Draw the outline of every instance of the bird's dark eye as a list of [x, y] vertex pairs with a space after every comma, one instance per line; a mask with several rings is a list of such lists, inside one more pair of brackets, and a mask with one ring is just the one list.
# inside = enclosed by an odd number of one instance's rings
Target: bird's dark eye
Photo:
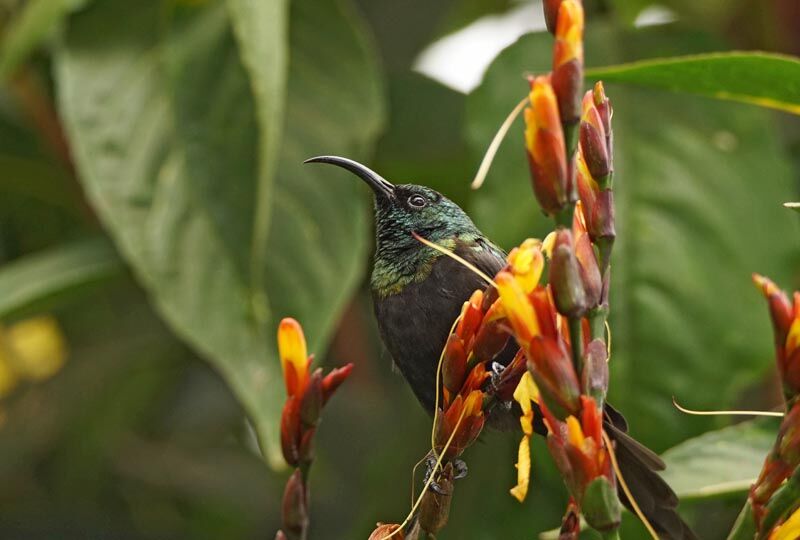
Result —
[[410, 206], [417, 208], [421, 208], [425, 206], [428, 202], [426, 198], [421, 195], [413, 195], [409, 197], [408, 202]]

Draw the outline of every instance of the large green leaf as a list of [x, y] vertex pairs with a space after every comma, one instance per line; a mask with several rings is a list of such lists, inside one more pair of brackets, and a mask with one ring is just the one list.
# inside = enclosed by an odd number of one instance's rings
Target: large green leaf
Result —
[[[749, 281], [754, 270], [788, 283], [789, 258], [796, 249], [796, 222], [779, 205], [793, 196], [791, 168], [775, 137], [771, 115], [757, 109], [697, 98], [607, 85], [614, 106], [617, 224], [617, 237], [612, 266], [611, 312], [612, 352], [610, 398], [631, 420], [633, 433], [660, 450], [716, 425], [709, 417], [685, 418], [672, 407], [672, 395], [691, 408], [728, 408], [743, 387], [757, 375], [773, 368], [769, 322], [762, 302]], [[478, 225], [507, 248], [529, 235], [543, 235], [551, 226], [540, 214], [530, 188], [520, 120], [504, 144], [485, 186], [475, 195], [472, 211]], [[520, 73], [548, 71], [552, 38], [546, 35], [527, 35], [503, 52], [490, 68], [483, 83], [468, 99], [468, 136], [477, 160], [503, 119], [528, 89]], [[619, 34], [597, 27], [587, 35], [586, 51], [590, 63], [606, 63], [629, 60], [631, 55], [680, 54], [717, 46], [700, 37], [669, 29]]]
[[277, 167], [283, 121], [283, 112], [288, 61], [288, 0], [277, 0], [266, 2], [255, 0], [228, 0], [234, 30], [239, 42], [242, 61], [249, 74], [256, 105], [260, 133], [258, 181], [255, 194], [256, 206], [253, 226], [251, 256], [251, 269], [254, 313], [259, 324], [265, 323], [268, 316], [265, 265], [268, 254], [268, 237], [271, 213], [273, 180]]
[[738, 101], [776, 109], [800, 115], [800, 59], [790, 56], [757, 52], [735, 52], [713, 53], [647, 60], [591, 69], [586, 73], [587, 77], [701, 95], [721, 99]]
[[688, 440], [666, 451], [663, 456], [668, 468], [661, 474], [682, 499], [694, 499], [746, 492], [758, 475], [766, 457], [774, 444], [778, 428], [778, 422], [749, 421], [737, 425], [710, 432]]
[[[302, 159], [321, 152], [359, 156], [376, 135], [383, 114], [375, 62], [346, 3], [309, 0], [293, 2], [290, 15], [291, 56], [283, 134], [276, 179], [267, 202], [255, 200], [264, 195], [258, 187], [264, 173], [263, 121], [267, 116], [261, 94], [251, 90], [265, 81], [248, 78], [224, 5], [217, 2], [165, 11], [168, 2], [103, 0], [73, 18], [55, 60], [60, 105], [84, 185], [94, 206], [165, 318], [178, 333], [210, 359], [225, 376], [254, 421], [269, 458], [277, 460], [277, 422], [283, 397], [273, 335], [280, 316], [294, 316], [304, 324], [312, 351], [322, 349], [336, 317], [360, 277], [365, 249], [365, 200], [355, 182], [331, 181], [321, 168], [302, 167]], [[265, 203], [271, 207], [264, 269], [254, 262], [254, 224]], [[267, 324], [257, 324], [253, 308], [254, 282], [266, 284]], [[258, 53], [254, 48], [245, 54], [252, 60]]]
[[48, 304], [54, 299], [62, 297], [91, 284], [101, 281], [121, 272], [125, 267], [107, 239], [95, 237], [81, 240], [59, 246], [43, 252], [23, 257], [1, 267], [0, 272], [0, 320], [24, 314]]

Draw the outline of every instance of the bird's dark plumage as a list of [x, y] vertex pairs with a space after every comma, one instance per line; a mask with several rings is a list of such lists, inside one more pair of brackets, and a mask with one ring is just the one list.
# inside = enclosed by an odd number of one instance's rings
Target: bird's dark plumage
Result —
[[[372, 290], [375, 312], [381, 336], [388, 350], [419, 401], [430, 414], [434, 410], [436, 371], [440, 354], [462, 305], [476, 289], [484, 289], [486, 284], [480, 277], [457, 262], [413, 238], [412, 232], [448, 248], [490, 276], [494, 276], [505, 264], [505, 254], [485, 237], [458, 206], [430, 188], [414, 185], [394, 185], [366, 167], [346, 158], [323, 156], [306, 161], [335, 164], [356, 174], [370, 186], [375, 194], [376, 251], [372, 277]], [[656, 472], [666, 467], [657, 455], [627, 435], [627, 423], [619, 412], [607, 404], [603, 426], [616, 445], [616, 453], [621, 471], [639, 506], [664, 540], [697, 540], [694, 534], [676, 512], [678, 497]], [[506, 365], [516, 353], [516, 344], [510, 344], [496, 360]], [[492, 414], [488, 424], [496, 426], [519, 426], [515, 417], [509, 422]], [[544, 424], [539, 420], [533, 429], [541, 435], [547, 435]], [[621, 490], [619, 499], [630, 508], [630, 502]]]

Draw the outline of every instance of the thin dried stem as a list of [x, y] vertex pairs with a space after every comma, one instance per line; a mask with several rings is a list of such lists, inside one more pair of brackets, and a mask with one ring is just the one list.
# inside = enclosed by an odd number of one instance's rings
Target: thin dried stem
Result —
[[492, 163], [501, 143], [504, 139], [514, 121], [524, 108], [530, 98], [526, 95], [515, 107], [504, 121], [491, 142], [486, 152], [478, 170], [471, 184], [471, 189], [479, 189], [484, 182]]
[[442, 253], [458, 262], [476, 274], [489, 284], [495, 287], [497, 286], [493, 279], [472, 264], [450, 250], [442, 246], [422, 237], [415, 232], [411, 232], [413, 237], [425, 245]]
[[783, 417], [784, 413], [777, 411], [738, 410], [716, 410], [702, 411], [689, 409], [684, 407], [679, 404], [674, 396], [673, 396], [672, 400], [675, 407], [682, 412], [690, 415], [707, 416], [727, 415], [730, 416], [755, 416], [778, 417]]
[[[435, 477], [433, 472], [429, 477], [416, 501], [404, 521], [400, 524], [398, 528], [380, 540], [388, 540], [404, 529], [412, 519], [417, 509], [421, 503], [426, 492], [429, 488]], [[461, 423], [466, 412], [466, 409], [463, 409], [450, 435], [443, 448], [441, 453], [438, 457], [433, 469], [435, 471], [441, 467], [441, 463]]]
[[605, 430], [602, 430], [602, 436], [608, 450], [612, 465], [618, 480], [624, 492], [629, 500], [634, 511], [650, 534], [653, 540], [659, 540], [659, 537], [639, 506], [632, 494], [619, 468], [613, 445]]

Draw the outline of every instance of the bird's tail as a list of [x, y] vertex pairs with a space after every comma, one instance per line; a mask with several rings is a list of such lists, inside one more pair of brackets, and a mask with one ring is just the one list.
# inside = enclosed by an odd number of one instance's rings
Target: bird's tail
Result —
[[[678, 498], [676, 494], [657, 472], [665, 469], [665, 465], [659, 456], [627, 434], [627, 428], [621, 414], [616, 422], [613, 417], [617, 412], [606, 408], [607, 416], [603, 426], [611, 439], [615, 444], [615, 452], [621, 474], [639, 508], [658, 534], [661, 540], [697, 540], [696, 535], [677, 513]], [[630, 501], [620, 486], [618, 495], [621, 501], [629, 510], [633, 510]]]

